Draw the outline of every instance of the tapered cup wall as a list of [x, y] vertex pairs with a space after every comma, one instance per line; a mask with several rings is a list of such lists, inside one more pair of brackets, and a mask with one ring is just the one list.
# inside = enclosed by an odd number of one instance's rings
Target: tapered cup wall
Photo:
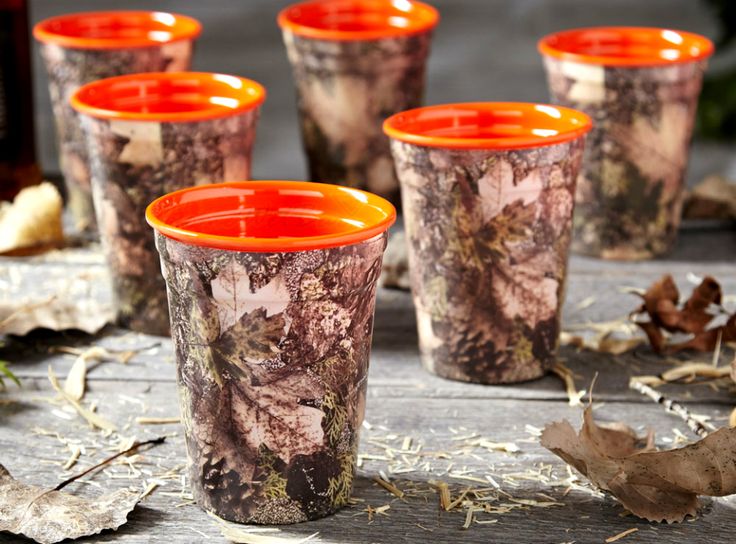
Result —
[[676, 242], [685, 190], [685, 178], [696, 111], [706, 61], [662, 67], [606, 67], [545, 58], [552, 99], [557, 103], [585, 111], [595, 120], [578, 185], [572, 251], [610, 259], [647, 259], [668, 254]]
[[258, 111], [252, 110], [232, 117], [196, 122], [168, 122], [109, 120], [83, 116], [82, 124], [87, 138], [91, 179], [101, 239], [111, 271], [119, 324], [134, 330], [154, 334], [168, 334], [169, 328], [165, 285], [161, 275], [158, 255], [155, 248], [153, 233], [143, 219], [147, 205], [163, 194], [190, 186], [240, 179], [249, 179], [252, 147], [255, 136]]
[[390, 153], [389, 143], [381, 129], [383, 121], [394, 113], [421, 105], [424, 93], [426, 63], [430, 48], [431, 32], [365, 41], [336, 41], [299, 36], [285, 29], [284, 38], [295, 81], [303, 143], [308, 160], [310, 179], [365, 189], [387, 198], [395, 204], [399, 204], [399, 187]]
[[392, 146], [401, 182], [405, 225], [408, 239], [411, 276], [423, 366], [431, 372], [450, 379], [488, 384], [518, 382], [540, 377], [555, 364], [571, 228], [576, 179], [585, 141], [581, 138], [568, 143], [514, 151], [448, 149], [425, 147], [394, 140]]
[[50, 96], [56, 124], [60, 164], [68, 194], [68, 205], [79, 227], [94, 230], [95, 218], [92, 200], [89, 160], [78, 114], [69, 104], [69, 99], [80, 86], [99, 79], [134, 73], [166, 71], [175, 72], [189, 69], [193, 48], [193, 40], [183, 40], [151, 47], [140, 47], [125, 49], [80, 49], [64, 47], [53, 43], [41, 44], [41, 54], [45, 62], [48, 75]]
[[156, 234], [168, 291], [179, 381], [179, 391], [189, 457], [189, 475], [195, 499], [204, 508], [225, 519], [245, 523], [278, 524], [294, 523], [323, 517], [346, 505], [351, 495], [361, 423], [363, 419], [376, 287], [386, 242], [386, 234], [352, 245], [325, 249], [284, 253], [249, 253], [193, 246]]
[[580, 253], [610, 259], [634, 260], [655, 258], [669, 253], [676, 242], [684, 196], [686, 171], [699, 94], [707, 61], [714, 51], [713, 42], [698, 34], [662, 28], [632, 27], [594, 27], [561, 31], [544, 37], [537, 44], [543, 56], [553, 102], [586, 112], [594, 121], [594, 128], [589, 137], [577, 191], [572, 250]]

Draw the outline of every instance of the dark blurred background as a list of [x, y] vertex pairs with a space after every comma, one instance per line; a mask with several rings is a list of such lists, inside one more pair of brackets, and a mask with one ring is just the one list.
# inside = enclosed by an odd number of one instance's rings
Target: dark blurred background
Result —
[[[428, 74], [427, 103], [478, 100], [547, 101], [546, 85], [541, 61], [536, 50], [536, 40], [546, 33], [570, 27], [601, 25], [663, 26], [702, 33], [725, 44], [733, 33], [735, 0], [429, 0], [441, 11], [442, 19], [435, 36]], [[279, 0], [94, 0], [30, 0], [31, 24], [47, 17], [67, 12], [112, 9], [154, 9], [188, 14], [200, 20], [205, 27], [195, 52], [194, 69], [237, 74], [255, 79], [267, 87], [269, 95], [262, 112], [254, 158], [254, 177], [297, 179], [306, 175], [297, 126], [295, 103], [290, 71], [275, 18], [278, 11], [290, 2]], [[37, 51], [34, 56], [36, 111], [39, 153], [43, 169], [50, 175], [58, 172], [52, 119], [43, 65]], [[721, 80], [731, 77], [729, 66], [736, 64], [736, 47], [726, 47], [711, 63], [710, 75], [717, 83], [711, 86], [713, 112], [704, 133], [719, 137], [724, 114], [719, 110], [728, 100], [736, 101], [736, 88], [724, 89]], [[722, 143], [707, 142], [700, 139], [693, 154], [689, 178], [692, 183], [713, 172], [724, 172], [736, 178], [736, 162], [732, 163], [733, 147]]]

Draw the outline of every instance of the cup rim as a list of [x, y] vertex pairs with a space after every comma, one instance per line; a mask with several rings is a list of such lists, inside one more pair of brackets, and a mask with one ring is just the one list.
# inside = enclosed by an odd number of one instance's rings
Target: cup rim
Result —
[[[429, 31], [436, 27], [440, 18], [439, 11], [431, 5], [415, 0], [309, 0], [288, 6], [279, 12], [277, 19], [278, 25], [284, 30], [303, 37], [326, 40], [343, 41], [351, 41], [372, 40], [413, 35]], [[337, 24], [333, 22], [321, 26], [314, 21], [320, 17], [325, 17], [327, 10], [332, 10], [333, 14], [342, 10], [353, 13], [362, 11], [376, 13], [383, 19], [375, 28], [365, 29], [346, 29], [336, 28]], [[311, 17], [309, 21], [304, 19]], [[398, 24], [399, 19], [402, 23]]]
[[[95, 118], [113, 120], [164, 122], [194, 122], [233, 116], [254, 109], [265, 101], [267, 92], [262, 85], [252, 80], [237, 76], [205, 72], [149, 72], [102, 79], [84, 85], [75, 91], [70, 98], [70, 105], [78, 112]], [[141, 90], [158, 91], [159, 107], [166, 100], [171, 101], [169, 111], [136, 111], [147, 109], [147, 104], [141, 104]], [[185, 97], [189, 106], [195, 101], [194, 109], [178, 110], [173, 99], [179, 89], [178, 96]], [[135, 101], [135, 107], [115, 107], [110, 102], [116, 99], [125, 102]], [[148, 106], [154, 104], [153, 97]]]
[[[538, 50], [542, 55], [568, 61], [590, 64], [627, 67], [662, 66], [694, 62], [706, 59], [712, 55], [715, 49], [712, 41], [706, 37], [695, 33], [671, 29], [653, 27], [601, 26], [565, 30], [547, 35], [540, 39], [537, 44]], [[591, 45], [597, 45], [604, 40], [620, 49], [607, 53], [601, 52], [590, 52]], [[632, 45], [638, 48], [634, 51], [621, 49]]]
[[[38, 22], [33, 28], [33, 35], [39, 42], [77, 49], [116, 49], [150, 47], [183, 40], [194, 40], [202, 33], [202, 26], [199, 21], [189, 16], [169, 12], [137, 10], [112, 10], [110, 11], [93, 11], [72, 13], [51, 17]], [[123, 33], [118, 36], [101, 36], [83, 32], [75, 26], [84, 21], [91, 23], [118, 26], [124, 21], [131, 23], [138, 23], [144, 32], [134, 35]], [[62, 30], [66, 26], [68, 30]]]
[[[468, 149], [509, 150], [549, 146], [575, 140], [585, 135], [593, 126], [589, 116], [580, 111], [560, 106], [543, 104], [518, 102], [471, 102], [427, 106], [398, 113], [385, 120], [383, 130], [390, 138], [419, 146], [455, 149]], [[483, 126], [487, 129], [497, 125], [499, 132], [497, 136], [482, 132]], [[455, 135], [448, 134], [454, 130], [459, 134]], [[475, 127], [477, 135], [471, 134]]]
[[[369, 240], [387, 231], [396, 219], [396, 211], [393, 205], [383, 198], [369, 192], [342, 186], [302, 181], [272, 180], [229, 182], [190, 187], [169, 193], [155, 200], [147, 207], [145, 216], [149, 225], [164, 236], [186, 244], [216, 249], [244, 252], [289, 252], [315, 250], [350, 245]], [[179, 225], [169, 215], [173, 212], [185, 213], [183, 205], [194, 205], [196, 212], [179, 219], [192, 219], [198, 217], [222, 217], [229, 211], [244, 209], [244, 198], [258, 192], [267, 196], [270, 210], [274, 211], [274, 218], [310, 213], [331, 220], [342, 220], [346, 228], [342, 231], [313, 236], [245, 237], [228, 236], [199, 231]], [[289, 199], [293, 202], [299, 197], [310, 197], [320, 204], [309, 210], [302, 207], [288, 207]], [[235, 201], [236, 206], [225, 206], [224, 196]], [[219, 203], [220, 209], [212, 208]]]

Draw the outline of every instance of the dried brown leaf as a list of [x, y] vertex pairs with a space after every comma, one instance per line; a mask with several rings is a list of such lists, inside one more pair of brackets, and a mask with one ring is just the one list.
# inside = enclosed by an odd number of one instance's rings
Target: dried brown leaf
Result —
[[0, 464], [0, 531], [5, 531], [30, 538], [41, 544], [49, 544], [96, 534], [108, 529], [116, 529], [125, 523], [128, 515], [140, 501], [140, 493], [129, 490], [121, 490], [93, 499], [86, 499], [55, 490], [47, 490], [15, 480], [4, 467]]
[[688, 515], [696, 515], [697, 495], [722, 496], [736, 493], [736, 471], [731, 469], [736, 461], [736, 429], [720, 429], [700, 441], [683, 448], [667, 451], [652, 451], [653, 435], [643, 447], [632, 430], [625, 427], [603, 428], [594, 422], [591, 407], [585, 409], [583, 425], [578, 434], [567, 421], [552, 423], [545, 428], [540, 443], [586, 476], [595, 486], [612, 494], [631, 512], [650, 521], [680, 522]]
[[646, 334], [653, 350], [657, 353], [662, 353], [665, 346], [665, 339], [663, 334], [654, 322], [637, 322], [637, 324]]
[[[645, 303], [634, 314], [646, 314], [650, 321], [637, 321], [637, 325], [646, 333], [655, 352], [671, 351], [675, 352], [690, 349], [698, 351], [713, 351], [723, 342], [736, 342], [736, 314], [732, 315], [726, 324], [717, 327], [707, 328], [717, 315], [710, 312], [714, 306], [720, 306], [723, 297], [720, 285], [715, 279], [709, 276], [704, 278], [681, 308], [678, 308], [679, 295], [671, 275], [666, 275], [650, 287], [642, 297]], [[674, 333], [688, 333], [694, 335], [689, 340], [677, 344], [667, 345], [663, 331]]]

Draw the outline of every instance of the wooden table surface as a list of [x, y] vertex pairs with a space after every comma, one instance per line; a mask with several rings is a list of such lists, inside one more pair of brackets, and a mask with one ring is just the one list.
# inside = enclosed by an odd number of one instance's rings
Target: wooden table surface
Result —
[[[568, 471], [564, 463], [538, 444], [537, 431], [549, 422], [566, 418], [578, 427], [582, 408], [570, 406], [560, 379], [551, 376], [534, 382], [510, 386], [480, 386], [451, 382], [429, 375], [420, 368], [412, 304], [408, 293], [383, 289], [378, 297], [366, 419], [362, 434], [360, 466], [354, 492], [355, 504], [324, 520], [279, 528], [279, 532], [257, 534], [298, 539], [318, 532], [313, 541], [327, 543], [463, 542], [598, 543], [631, 528], [639, 529], [619, 542], [661, 543], [732, 542], [736, 529], [736, 499], [703, 500], [699, 518], [672, 525], [646, 523], [626, 514], [617, 502], [593, 491]], [[193, 504], [182, 470], [186, 460], [180, 424], [141, 424], [137, 418], [178, 418], [172, 347], [168, 339], [146, 336], [108, 327], [95, 337], [77, 333], [35, 332], [23, 338], [10, 338], [0, 357], [9, 361], [24, 386], [0, 394], [0, 461], [15, 477], [48, 487], [108, 456], [122, 441], [168, 435], [165, 444], [145, 452], [133, 465], [117, 464], [65, 489], [88, 497], [127, 485], [143, 488], [152, 481], [161, 484], [129, 515], [129, 521], [116, 532], [106, 532], [83, 542], [225, 542], [218, 523]], [[668, 259], [644, 263], [608, 263], [572, 257], [564, 316], [565, 326], [621, 318], [637, 305], [637, 297], [620, 292], [621, 286], [645, 287], [665, 273], [671, 272], [684, 291], [689, 292], [688, 275], [712, 275], [721, 281], [725, 293], [736, 294], [736, 232], [732, 229], [691, 228], [684, 231], [676, 253]], [[672, 447], [678, 430], [694, 440], [684, 423], [626, 386], [631, 375], [662, 373], [669, 365], [643, 346], [622, 357], [562, 348], [559, 357], [575, 372], [578, 388], [586, 388], [596, 373], [595, 413], [599, 420], [623, 420], [638, 429], [654, 428], [660, 448]], [[54, 400], [47, 374], [49, 364], [63, 378], [76, 357], [58, 351], [61, 346], [85, 349], [96, 345], [118, 350], [145, 348], [126, 364], [106, 361], [90, 371], [85, 403], [95, 402], [98, 413], [117, 424], [119, 433], [106, 437]], [[504, 514], [477, 513], [465, 530], [466, 511], [440, 512], [430, 481], [447, 481], [455, 497], [466, 488], [492, 488], [492, 480], [506, 493], [498, 502], [515, 506]], [[735, 392], [701, 387], [668, 386], [661, 389], [696, 413], [710, 416], [715, 425], [723, 425], [736, 401]], [[373, 478], [382, 473], [407, 494], [401, 500], [374, 483]], [[479, 446], [479, 440], [514, 443], [520, 449], [515, 454]], [[70, 444], [85, 447], [75, 466], [65, 472], [62, 467], [70, 456]], [[24, 541], [2, 533], [0, 543]], [[709, 356], [691, 355], [692, 360], [709, 360]], [[541, 504], [530, 506], [517, 501], [531, 500]]]

